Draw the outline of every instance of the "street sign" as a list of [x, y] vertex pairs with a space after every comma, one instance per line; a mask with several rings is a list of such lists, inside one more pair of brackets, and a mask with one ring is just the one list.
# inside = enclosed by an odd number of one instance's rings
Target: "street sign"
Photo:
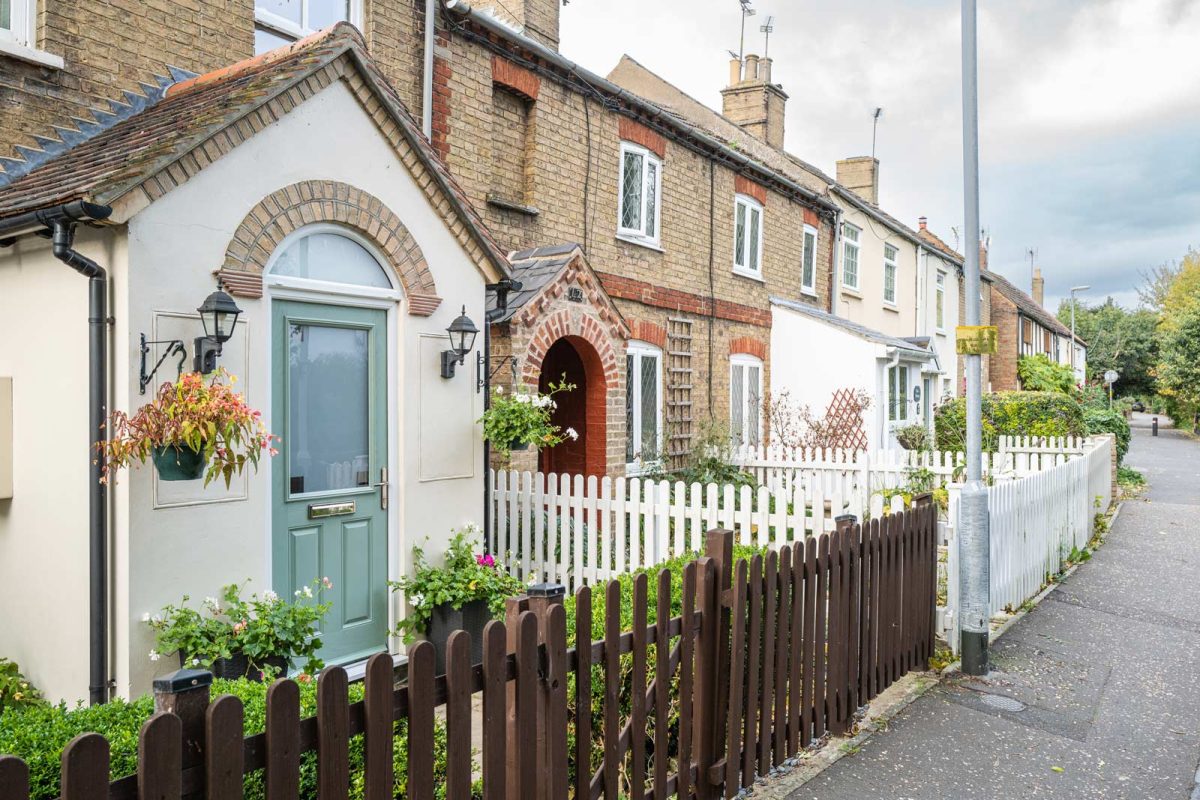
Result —
[[1114, 384], [1119, 377], [1119, 373], [1114, 370], [1107, 370], [1104, 374], [1104, 382], [1108, 385]]
[[991, 355], [997, 352], [998, 333], [996, 326], [956, 326], [956, 353], [966, 355]]

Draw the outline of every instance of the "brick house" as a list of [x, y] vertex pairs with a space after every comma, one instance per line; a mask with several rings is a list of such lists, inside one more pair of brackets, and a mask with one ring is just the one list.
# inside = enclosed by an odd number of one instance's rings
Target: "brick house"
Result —
[[1032, 283], [1032, 296], [999, 274], [989, 272], [992, 322], [997, 328], [998, 340], [998, 353], [991, 358], [991, 387], [993, 391], [1018, 390], [1022, 388], [1018, 372], [1018, 361], [1022, 356], [1044, 355], [1053, 362], [1064, 365], [1073, 365], [1077, 383], [1082, 383], [1086, 374], [1086, 343], [1073, 333], [1043, 306], [1043, 280], [1040, 269], [1035, 271]]

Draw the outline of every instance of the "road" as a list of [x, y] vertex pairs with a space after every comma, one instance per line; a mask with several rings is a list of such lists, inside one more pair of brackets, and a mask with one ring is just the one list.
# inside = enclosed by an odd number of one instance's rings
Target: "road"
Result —
[[1125, 462], [1146, 474], [1151, 486], [1139, 499], [1127, 500], [1103, 548], [992, 646], [994, 672], [984, 682], [961, 678], [946, 681], [913, 703], [885, 731], [872, 736], [857, 754], [844, 758], [791, 795], [794, 800], [937, 798], [1137, 798], [1141, 800], [1200, 800], [1197, 784], [1200, 755], [1200, 443], [1171, 428], [1164, 416], [1158, 438], [1150, 437], [1150, 415], [1135, 415], [1133, 442]]

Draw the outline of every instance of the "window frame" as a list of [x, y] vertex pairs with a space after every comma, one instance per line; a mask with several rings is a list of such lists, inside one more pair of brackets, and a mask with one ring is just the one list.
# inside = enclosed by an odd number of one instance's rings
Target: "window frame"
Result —
[[938, 269], [935, 278], [935, 300], [934, 319], [936, 332], [942, 333], [946, 332], [945, 323], [946, 273]]
[[0, 40], [9, 43], [23, 47], [33, 47], [33, 41], [34, 27], [33, 23], [36, 18], [36, 8], [30, 8], [36, 5], [36, 0], [12, 0], [10, 4], [10, 22], [7, 28], [0, 27]]
[[[733, 273], [758, 280], [763, 280], [763, 246], [765, 211], [763, 204], [754, 198], [748, 195], [737, 193], [734, 198], [733, 237]], [[739, 255], [737, 233], [739, 207], [746, 207], [746, 218], [747, 234], [751, 226], [752, 214], [758, 214], [758, 227], [756, 240], [754, 243], [756, 247], [757, 263], [755, 267], [739, 261], [740, 256], [748, 259], [750, 239], [748, 235], [742, 239], [746, 247], [746, 252]]]
[[[883, 283], [883, 302], [885, 306], [894, 308], [897, 304], [898, 248], [893, 245], [885, 243], [884, 248]], [[889, 299], [889, 281], [891, 297]]]
[[[309, 6], [310, 0], [299, 0], [301, 22], [297, 23], [261, 8], [256, 0], [254, 4], [254, 21], [255, 29], [263, 29], [277, 36], [295, 41], [312, 34], [317, 30], [308, 26]], [[361, 29], [363, 17], [363, 0], [348, 0], [348, 22]]]
[[[860, 279], [859, 270], [861, 259], [861, 236], [863, 229], [847, 221], [844, 220], [842, 234], [842, 258], [841, 281], [843, 288], [849, 289], [854, 292], [860, 292]], [[854, 253], [854, 282], [850, 283], [847, 279], [847, 268], [848, 254], [852, 248]], [[848, 231], [854, 231], [855, 235], [853, 239], [848, 235]]]
[[[817, 296], [816, 283], [816, 262], [819, 239], [819, 230], [810, 224], [804, 224], [802, 234], [801, 271], [801, 292], [811, 296]], [[808, 283], [805, 280], [805, 273], [809, 268], [808, 260], [811, 254], [811, 272]], [[809, 239], [811, 235], [811, 251], [809, 247]]]
[[[623, 140], [620, 144], [620, 152], [618, 164], [618, 179], [617, 232], [620, 238], [660, 248], [662, 213], [662, 181], [663, 167], [662, 160], [656, 153], [641, 145]], [[623, 225], [625, 202], [625, 171], [624, 166], [627, 154], [633, 154], [642, 158], [642, 188], [640, 198], [640, 219], [643, 220], [642, 228], [628, 228]], [[655, 177], [654, 181], [655, 207], [654, 230], [652, 234], [645, 230], [648, 167], [651, 163], [655, 165]]]
[[652, 468], [661, 463], [662, 447], [665, 440], [663, 425], [663, 350], [657, 346], [645, 341], [631, 340], [626, 345], [626, 359], [632, 356], [634, 360], [632, 375], [641, 376], [641, 361], [651, 357], [656, 363], [656, 381], [657, 387], [655, 412], [657, 439], [655, 450], [659, 457], [651, 460], [644, 459], [641, 454], [643, 448], [641, 419], [642, 411], [642, 384], [639, 378], [635, 384], [631, 384], [627, 373], [626, 388], [627, 408], [632, 407], [634, 419], [633, 423], [626, 432], [628, 446], [632, 441], [633, 461], [628, 460], [628, 448], [626, 454], [626, 474], [634, 475]]
[[[730, 394], [730, 436], [734, 447], [752, 446], [757, 447], [762, 445], [764, 424], [763, 413], [763, 386], [765, 367], [763, 360], [747, 354], [735, 354], [730, 356], [729, 380]], [[749, 407], [749, 394], [747, 390], [750, 386], [749, 377], [751, 367], [759, 369], [756, 390], [758, 403], [757, 428], [753, 442], [745, 441], [745, 423]], [[735, 378], [735, 370], [742, 367], [742, 398], [741, 402], [742, 430], [738, 431], [735, 425], [735, 409], [733, 401], [733, 390]]]
[[[900, 363], [888, 368], [887, 382], [888, 420], [889, 424], [895, 427], [901, 427], [909, 423], [907, 402], [910, 389], [910, 382], [909, 365]], [[900, 374], [904, 374], [904, 392], [898, 396]]]

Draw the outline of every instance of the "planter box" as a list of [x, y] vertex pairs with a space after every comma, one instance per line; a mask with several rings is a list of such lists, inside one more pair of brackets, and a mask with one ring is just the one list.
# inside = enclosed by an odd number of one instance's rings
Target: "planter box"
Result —
[[482, 649], [483, 627], [492, 619], [486, 600], [476, 600], [465, 604], [461, 609], [455, 609], [449, 604], [442, 604], [433, 608], [426, 638], [435, 645], [436, 659], [436, 674], [444, 674], [446, 670], [446, 647], [449, 636], [454, 630], [466, 630], [471, 636], [470, 660], [472, 665], [482, 663]]
[[[235, 653], [228, 659], [217, 659], [212, 665], [211, 670], [215, 678], [229, 680], [236, 680], [240, 678], [246, 678], [255, 682], [262, 682], [263, 678], [261, 671], [251, 666], [247, 657], [241, 653]], [[288, 669], [288, 660], [282, 657], [271, 657], [264, 660], [264, 665], [275, 668], [280, 676], [286, 676]], [[188, 667], [184, 655], [180, 653], [180, 661], [181, 667]]]

